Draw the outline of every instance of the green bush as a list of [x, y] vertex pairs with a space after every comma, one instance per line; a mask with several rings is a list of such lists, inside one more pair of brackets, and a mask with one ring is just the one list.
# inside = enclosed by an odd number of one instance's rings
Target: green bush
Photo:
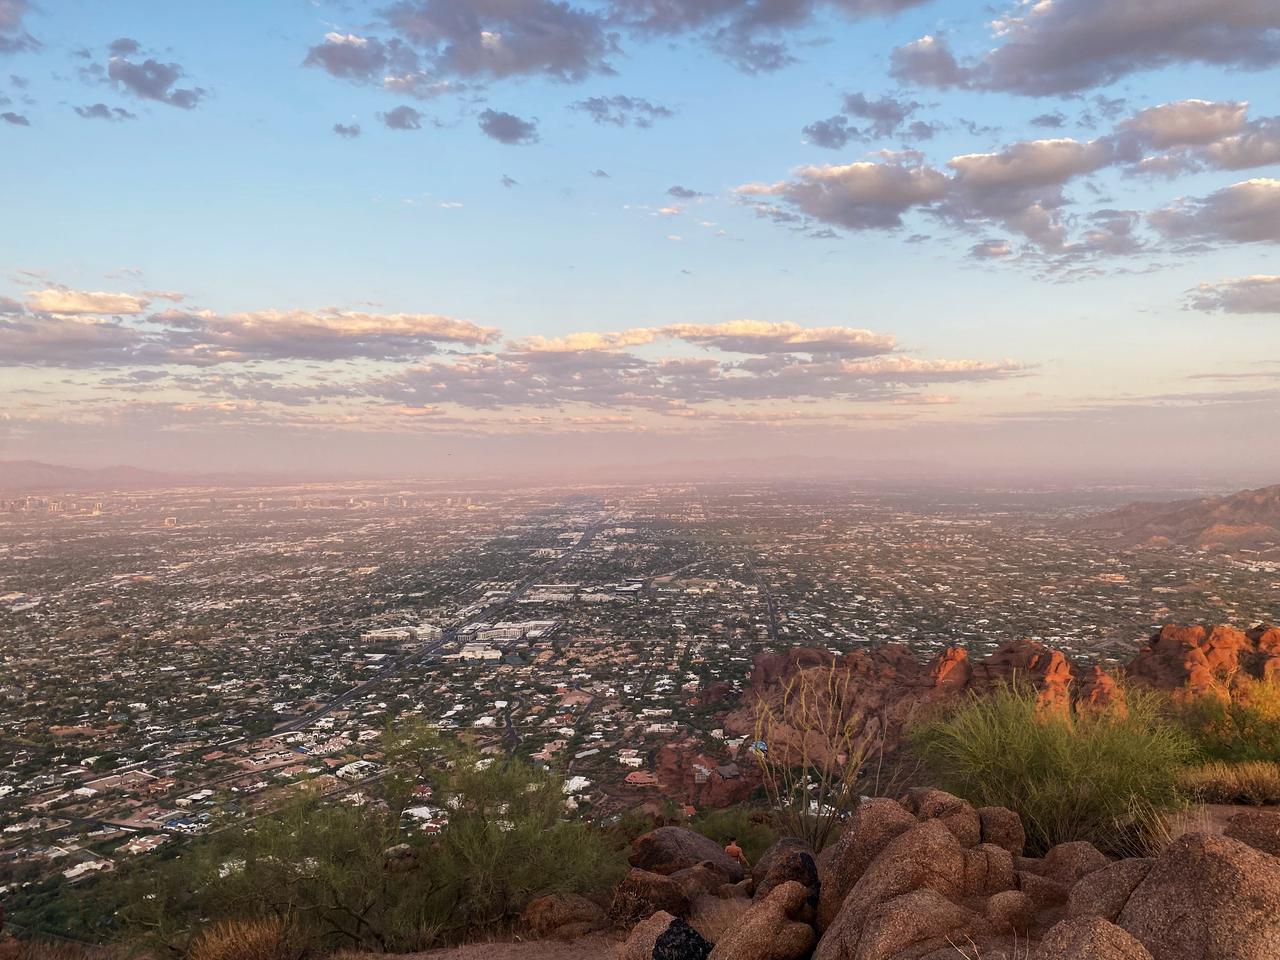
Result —
[[1176, 712], [1206, 759], [1237, 763], [1255, 761], [1280, 762], [1280, 683], [1241, 680], [1229, 694], [1201, 696], [1185, 701], [1179, 705]]
[[[343, 948], [402, 953], [501, 933], [510, 928], [530, 899], [547, 892], [597, 892], [611, 887], [625, 871], [625, 861], [611, 837], [584, 822], [567, 820], [561, 782], [519, 760], [483, 758], [467, 749], [431, 743], [435, 760], [417, 767], [433, 784], [433, 803], [448, 811], [449, 824], [434, 838], [406, 828], [396, 802], [355, 807], [307, 797], [278, 814], [215, 838], [176, 859], [163, 870], [140, 875], [141, 886], [126, 897], [125, 922], [143, 946], [186, 953], [210, 924], [286, 917], [305, 951], [319, 955]], [[413, 747], [401, 741], [388, 779], [404, 776]], [[388, 848], [408, 846], [389, 858]]]
[[1111, 853], [1143, 852], [1162, 827], [1162, 814], [1180, 805], [1179, 774], [1195, 754], [1194, 745], [1183, 730], [1164, 716], [1160, 699], [1139, 691], [1129, 691], [1125, 712], [1087, 713], [1044, 710], [1038, 705], [1034, 690], [1023, 686], [1003, 688], [987, 696], [969, 698], [949, 713], [921, 723], [912, 733], [912, 745], [936, 784], [976, 804], [1010, 807], [1021, 815], [1031, 852], [1040, 854], [1059, 841], [1088, 840]]

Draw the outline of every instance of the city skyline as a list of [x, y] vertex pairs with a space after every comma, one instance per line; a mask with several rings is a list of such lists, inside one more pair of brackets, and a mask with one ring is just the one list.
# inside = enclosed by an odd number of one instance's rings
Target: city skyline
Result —
[[164, 4], [0, 1], [0, 129], [6, 221], [0, 294], [0, 458], [195, 471], [342, 473], [574, 472], [635, 463], [732, 463], [801, 457], [873, 465], [892, 462], [971, 475], [1092, 478], [1208, 475], [1244, 486], [1280, 471], [1272, 424], [1280, 409], [1280, 178], [1280, 9], [1266, 0], [1001, 3], [979, 14], [960, 2], [903, 0], [769, 3], [632, 0], [409, 0], [387, 4], [230, 5], [213, 12]]

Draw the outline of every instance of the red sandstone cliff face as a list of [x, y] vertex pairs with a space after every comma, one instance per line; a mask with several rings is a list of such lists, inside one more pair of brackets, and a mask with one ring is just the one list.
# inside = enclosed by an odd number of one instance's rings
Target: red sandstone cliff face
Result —
[[[816, 687], [831, 687], [829, 676], [838, 675], [839, 709], [865, 717], [864, 735], [872, 738], [883, 729], [886, 745], [894, 745], [911, 716], [928, 705], [947, 701], [969, 691], [980, 692], [1014, 680], [1032, 684], [1044, 709], [1123, 710], [1123, 693], [1115, 678], [1096, 666], [1075, 666], [1061, 653], [1032, 640], [1010, 642], [985, 658], [973, 659], [961, 648], [947, 648], [925, 664], [904, 647], [891, 644], [838, 656], [823, 650], [804, 648], [758, 655], [740, 705], [726, 716], [725, 731], [742, 735], [753, 734], [759, 707], [781, 711], [787, 684], [807, 679]], [[1242, 678], [1280, 679], [1280, 628], [1263, 625], [1245, 632], [1223, 624], [1209, 627], [1166, 625], [1150, 641], [1123, 672], [1128, 682], [1153, 688], [1199, 695], [1228, 687]]]

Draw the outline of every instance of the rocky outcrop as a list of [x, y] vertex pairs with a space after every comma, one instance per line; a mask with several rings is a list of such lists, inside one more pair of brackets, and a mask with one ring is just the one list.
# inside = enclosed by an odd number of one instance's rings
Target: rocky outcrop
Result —
[[743, 866], [727, 855], [718, 844], [699, 833], [682, 827], [665, 826], [643, 835], [633, 843], [629, 861], [633, 867], [659, 874], [670, 874], [676, 871], [706, 863], [723, 872], [731, 883], [744, 878]]
[[683, 920], [664, 912], [658, 912], [635, 926], [625, 943], [620, 946], [615, 955], [617, 960], [706, 960], [711, 950], [711, 945]]
[[791, 881], [798, 882], [807, 889], [812, 900], [816, 906], [820, 884], [815, 857], [805, 841], [795, 838], [782, 838], [767, 850], [752, 868], [755, 898], [760, 899], [782, 884]]
[[1040, 943], [1033, 960], [1152, 960], [1152, 955], [1141, 943], [1121, 928], [1099, 918], [1079, 918], [1062, 921], [1052, 928]]
[[1118, 924], [1142, 942], [1156, 960], [1266, 960], [1280, 957], [1280, 860], [1231, 838], [1192, 833], [1179, 838], [1155, 860], [1145, 878], [1138, 884], [1119, 914]]
[[[800, 648], [758, 655], [740, 705], [725, 716], [725, 730], [745, 737], [755, 733], [757, 716], [763, 707], [780, 720], [771, 732], [770, 750], [783, 749], [802, 735], [788, 725], [784, 701], [787, 684], [806, 682], [813, 691], [834, 691], [836, 716], [860, 719], [864, 741], [883, 741], [889, 750], [900, 743], [905, 726], [922, 709], [1014, 681], [1032, 686], [1045, 710], [1072, 707], [1079, 711], [1124, 711], [1124, 689], [1115, 676], [1096, 666], [1075, 666], [1060, 652], [1028, 639], [1008, 643], [984, 658], [974, 658], [961, 648], [949, 648], [923, 663], [909, 649], [891, 643], [838, 656], [827, 650]], [[1195, 695], [1215, 692], [1227, 684], [1280, 676], [1280, 628], [1263, 624], [1246, 631], [1229, 626], [1166, 626], [1153, 636], [1122, 673], [1134, 684]]]
[[[1191, 833], [1172, 843], [1157, 857], [1112, 860], [1083, 840], [1058, 844], [1040, 858], [1022, 856], [1022, 825], [1013, 812], [992, 807], [979, 810], [941, 790], [916, 790], [899, 800], [864, 799], [835, 842], [817, 858], [816, 879], [804, 865], [812, 856], [799, 839], [782, 840], [762, 856], [751, 877], [733, 885], [727, 873], [705, 862], [662, 874], [634, 869], [614, 902], [656, 904], [667, 893], [674, 899], [656, 921], [619, 908], [614, 915], [639, 921], [620, 957], [660, 960], [660, 937], [675, 926], [690, 897], [708, 911], [690, 922], [711, 941], [710, 960], [1004, 960], [1272, 960], [1280, 959], [1280, 858], [1231, 837]], [[692, 856], [702, 846], [668, 836], [636, 842], [646, 853], [636, 858], [660, 867], [683, 860], [670, 849]], [[1264, 815], [1233, 820], [1235, 832], [1269, 845], [1275, 824]], [[754, 901], [738, 887], [758, 886]]]
[[657, 912], [664, 912], [680, 917], [688, 916], [690, 908], [690, 898], [678, 881], [669, 876], [649, 871], [633, 868], [617, 888], [608, 914], [614, 922], [624, 926], [635, 923]]
[[713, 960], [796, 960], [809, 954], [817, 938], [812, 923], [811, 891], [798, 881], [786, 881], [758, 900], [744, 913], [738, 924], [716, 944], [710, 955]]
[[1230, 818], [1224, 832], [1225, 836], [1241, 841], [1256, 849], [1280, 858], [1280, 810], [1258, 810], [1239, 813]]
[[599, 905], [583, 896], [575, 894], [553, 894], [537, 898], [529, 903], [522, 915], [523, 922], [537, 937], [571, 940], [608, 927], [608, 920], [603, 909]]

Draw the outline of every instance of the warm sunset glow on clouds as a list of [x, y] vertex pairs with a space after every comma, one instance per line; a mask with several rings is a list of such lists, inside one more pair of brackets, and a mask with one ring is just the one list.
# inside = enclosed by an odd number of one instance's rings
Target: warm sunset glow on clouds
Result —
[[1280, 470], [1280, 444], [1266, 442], [1280, 413], [1280, 6], [1272, 0], [1010, 0], [983, 11], [959, 0], [661, 0], [424, 0], [259, 6], [234, 19], [159, 0], [44, 4], [0, 0], [0, 149], [6, 226], [0, 275], [0, 459], [241, 470], [573, 472], [589, 464], [834, 460], [927, 462], [937, 469], [1138, 472], [1172, 460]]

